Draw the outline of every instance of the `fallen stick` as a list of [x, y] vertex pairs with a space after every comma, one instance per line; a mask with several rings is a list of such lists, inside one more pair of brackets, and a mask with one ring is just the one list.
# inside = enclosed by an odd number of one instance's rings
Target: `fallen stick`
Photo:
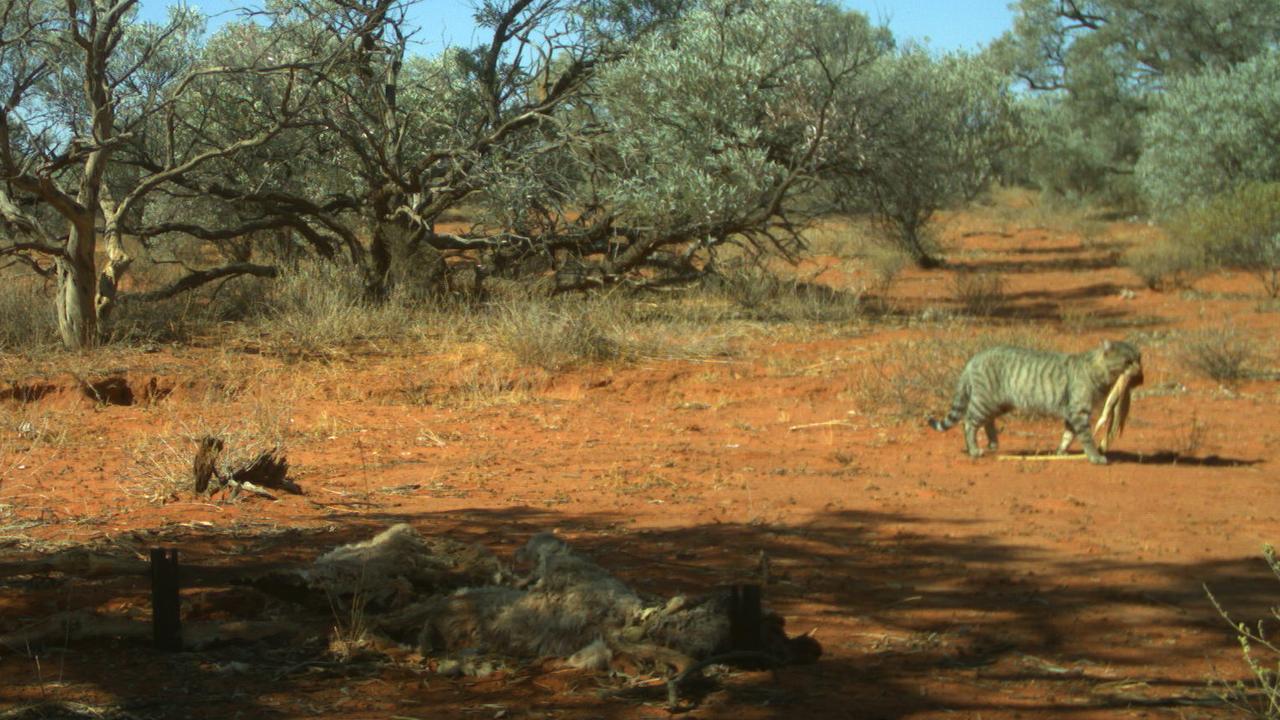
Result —
[[95, 706], [69, 701], [45, 701], [38, 703], [18, 706], [0, 712], [0, 720], [31, 720], [39, 718], [97, 718], [103, 720], [134, 720], [136, 716], [114, 707]]
[[827, 421], [790, 426], [789, 431], [795, 431], [803, 429], [832, 426], [842, 426], [857, 427], [846, 420], [840, 419]]
[[1069, 461], [1086, 459], [1086, 455], [1082, 453], [1075, 454], [1061, 454], [1045, 455], [1029, 454], [1007, 455], [998, 455], [996, 459], [1004, 461]]
[[247, 480], [240, 481], [231, 478], [228, 482], [228, 486], [232, 488], [231, 497], [237, 497], [243, 491], [274, 501], [279, 500], [276, 496], [267, 490]]

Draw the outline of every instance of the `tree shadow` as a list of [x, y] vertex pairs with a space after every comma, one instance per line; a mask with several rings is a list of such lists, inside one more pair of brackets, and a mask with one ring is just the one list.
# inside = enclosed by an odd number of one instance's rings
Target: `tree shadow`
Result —
[[1221, 468], [1252, 467], [1263, 463], [1263, 459], [1248, 459], [1210, 455], [1202, 457], [1187, 455], [1173, 451], [1163, 451], [1152, 454], [1148, 453], [1136, 453], [1128, 451], [1110, 451], [1107, 458], [1113, 462], [1152, 465], [1178, 465], [1194, 467]]
[[1050, 272], [1069, 272], [1106, 270], [1121, 267], [1121, 254], [1117, 251], [1109, 251], [1099, 255], [1080, 255], [1084, 248], [1065, 248], [1060, 250], [1052, 249], [1048, 252], [1028, 250], [1020, 251], [1001, 251], [1002, 254], [1039, 255], [1048, 256], [1031, 259], [1019, 257], [1007, 259], [979, 258], [949, 261], [946, 267], [961, 272], [980, 272], [1010, 274], [1030, 274]]
[[[932, 710], [1066, 718], [1134, 707], [1175, 708], [1203, 702], [1202, 683], [1171, 675], [1173, 665], [1201, 660], [1205, 647], [1163, 644], [1138, 654], [1114, 637], [1161, 637], [1191, 629], [1220, 629], [1220, 650], [1232, 648], [1230, 631], [1205, 599], [1203, 582], [1242, 620], [1261, 616], [1274, 597], [1274, 579], [1258, 559], [1176, 564], [1054, 560], [1036, 549], [985, 535], [973, 520], [959, 518], [923, 533], [918, 518], [896, 512], [828, 511], [794, 524], [706, 523], [684, 527], [631, 529], [628, 516], [614, 513], [562, 513], [550, 508], [512, 507], [425, 513], [331, 511], [320, 527], [300, 529], [166, 527], [157, 533], [116, 540], [99, 551], [129, 555], [152, 545], [180, 547], [187, 565], [224, 568], [303, 564], [337, 544], [366, 538], [397, 522], [409, 522], [421, 532], [482, 544], [506, 560], [533, 534], [554, 527], [611, 572], [640, 590], [663, 596], [700, 593], [734, 583], [756, 580], [762, 554], [771, 568], [765, 601], [789, 620], [791, 634], [816, 626], [826, 654], [817, 664], [725, 677], [702, 698], [701, 714], [751, 713], [753, 717], [823, 717], [898, 718]], [[61, 698], [114, 702], [146, 717], [391, 716], [457, 716], [479, 708], [518, 707], [576, 717], [633, 717], [640, 699], [612, 693], [619, 683], [587, 674], [564, 686], [538, 668], [516, 668], [495, 677], [449, 679], [423, 672], [420, 664], [390, 664], [366, 658], [337, 663], [326, 651], [326, 636], [338, 618], [266, 600], [260, 612], [288, 615], [312, 629], [309, 639], [283, 646], [266, 641], [194, 652], [162, 653], [135, 641], [98, 641], [47, 650], [41, 668], [58, 663]], [[146, 607], [145, 578], [108, 578], [101, 581], [57, 576], [0, 579], [0, 592], [61, 600], [61, 606]], [[0, 705], [28, 702], [39, 687], [31, 654], [0, 647]], [[1141, 694], [1115, 691], [1116, 678], [1136, 678], [1143, 684]], [[211, 585], [189, 589], [183, 601], [189, 607], [218, 588]], [[22, 619], [11, 613], [0, 619], [0, 631], [9, 630]], [[23, 603], [23, 614], [38, 615], [39, 602]], [[1140, 585], [1126, 579], [1131, 573], [1151, 578]]]

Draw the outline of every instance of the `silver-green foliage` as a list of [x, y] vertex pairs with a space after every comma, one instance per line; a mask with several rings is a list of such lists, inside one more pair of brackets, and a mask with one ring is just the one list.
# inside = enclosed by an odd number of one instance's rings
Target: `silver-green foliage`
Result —
[[1143, 120], [1165, 87], [1179, 78], [1235, 65], [1271, 48], [1280, 40], [1280, 3], [1270, 0], [1019, 0], [1014, 6], [1014, 28], [991, 49], [1014, 77], [1048, 100], [1032, 123], [1042, 130], [1037, 141], [1029, 146], [1029, 174], [1046, 189], [1071, 195], [1089, 195], [1111, 201], [1137, 201], [1132, 172], [1142, 151]]
[[1014, 106], [1003, 76], [980, 58], [963, 55], [935, 56], [918, 47], [895, 51], [885, 31], [871, 27], [865, 17], [818, 0], [706, 1], [687, 13], [671, 32], [652, 35], [624, 61], [601, 74], [598, 90], [614, 163], [600, 188], [607, 204], [636, 226], [710, 234], [767, 226], [772, 217], [799, 212], [798, 200], [838, 194], [844, 206], [872, 210], [887, 223], [893, 236], [918, 262], [933, 259], [921, 230], [938, 208], [973, 195], [992, 176], [1001, 152], [1015, 140]]
[[[1091, 100], [1059, 94], [1046, 94], [1025, 98], [1024, 103], [1027, 137], [1024, 171], [1031, 182], [1055, 196], [1073, 202], [1093, 200], [1120, 205], [1131, 205], [1137, 193], [1132, 174], [1126, 170], [1138, 153], [1140, 117], [1132, 103], [1118, 96], [1094, 92]], [[1114, 108], [1129, 108], [1118, 112]]]
[[1130, 253], [1128, 260], [1131, 267], [1153, 287], [1167, 283], [1180, 284], [1188, 278], [1216, 268], [1243, 270], [1255, 275], [1270, 298], [1280, 297], [1280, 182], [1247, 182], [1206, 199], [1194, 199], [1181, 209], [1167, 215], [1167, 237], [1153, 244]]
[[1144, 150], [1136, 169], [1144, 192], [1153, 208], [1164, 213], [1228, 190], [1246, 181], [1280, 181], [1280, 156], [1275, 150], [1280, 144], [1280, 51], [1273, 50], [1232, 67], [1184, 77], [1171, 83], [1166, 93], [1157, 101], [1144, 126]]
[[839, 100], [852, 81], [883, 47], [882, 38], [861, 15], [841, 11], [834, 3], [806, 0], [706, 1], [688, 13], [669, 32], [651, 35], [624, 60], [602, 73], [598, 88], [613, 161], [601, 188], [608, 204], [630, 223], [653, 228], [716, 230], [761, 224], [783, 207], [790, 194], [810, 186], [831, 155], [846, 150], [835, 140], [846, 129], [839, 124]]
[[852, 195], [852, 203], [866, 206], [885, 224], [892, 239], [922, 265], [932, 264], [934, 250], [922, 232], [936, 211], [950, 204], [974, 197], [995, 174], [1004, 151], [1017, 144], [1020, 132], [1015, 105], [1004, 77], [982, 57], [953, 53], [937, 57], [920, 48], [910, 48], [880, 57], [850, 95], [846, 121], [851, 123], [853, 153], [847, 153], [838, 182]]

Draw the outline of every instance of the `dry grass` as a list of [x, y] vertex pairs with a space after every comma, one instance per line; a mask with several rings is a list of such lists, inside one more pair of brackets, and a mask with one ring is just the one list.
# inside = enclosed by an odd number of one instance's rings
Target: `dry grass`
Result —
[[553, 371], [580, 364], [633, 358], [637, 349], [622, 341], [625, 327], [634, 320], [625, 305], [609, 297], [580, 299], [566, 298], [554, 301], [510, 303], [497, 308], [490, 320], [490, 338], [497, 347], [510, 353], [519, 364], [539, 367]]
[[703, 359], [733, 355], [733, 333], [720, 331], [681, 317], [678, 306], [664, 305], [621, 294], [607, 294], [602, 296], [570, 297], [505, 303], [489, 310], [483, 341], [515, 358], [518, 365], [537, 367], [554, 372], [578, 365], [666, 358]]
[[1008, 232], [1016, 228], [1031, 227], [1046, 227], [1070, 231], [1079, 230], [1088, 220], [1087, 215], [1090, 208], [1059, 198], [1049, 196], [1032, 189], [1018, 187], [1001, 186], [991, 188], [970, 211], [974, 217], [992, 225], [1000, 232]]
[[833, 216], [815, 221], [809, 229], [803, 233], [811, 254], [822, 256], [830, 256], [847, 260], [857, 259], [864, 256], [868, 249], [878, 244], [876, 240], [878, 233], [872, 224], [864, 218], [844, 216]]
[[1043, 349], [1045, 345], [1042, 334], [1027, 330], [1008, 330], [976, 334], [961, 327], [925, 339], [901, 341], [880, 345], [874, 349], [854, 375], [854, 382], [850, 394], [860, 412], [869, 415], [886, 415], [902, 420], [920, 418], [945, 411], [949, 406], [959, 374], [970, 357], [980, 350], [1002, 344]]
[[1168, 237], [1159, 237], [1131, 247], [1122, 257], [1122, 263], [1150, 289], [1163, 291], [1190, 287], [1195, 278], [1206, 272], [1207, 262], [1202, 249], [1186, 243], [1178, 242]]
[[287, 449], [292, 438], [305, 436], [306, 431], [293, 425], [294, 408], [301, 388], [286, 383], [283, 377], [264, 373], [247, 381], [251, 390], [221, 404], [201, 404], [205, 414], [194, 421], [176, 414], [163, 405], [157, 406], [161, 417], [158, 426], [125, 441], [122, 447], [127, 460], [123, 489], [128, 495], [153, 503], [163, 503], [188, 495], [192, 486], [192, 463], [199, 441], [208, 435], [223, 438], [225, 445], [222, 461], [232, 464], [247, 461], [263, 452], [276, 448]]
[[511, 363], [499, 360], [492, 362], [478, 362], [467, 366], [437, 394], [432, 396], [432, 402], [443, 407], [455, 407], [465, 409], [524, 404], [532, 400], [536, 382], [527, 372], [522, 372]]
[[745, 265], [726, 272], [713, 286], [712, 292], [718, 293], [736, 309], [738, 318], [761, 322], [799, 324], [847, 324], [861, 322], [866, 315], [861, 292], [837, 289], [821, 284], [793, 277], [784, 277], [754, 265]]
[[889, 293], [893, 285], [903, 270], [911, 264], [911, 259], [899, 249], [882, 243], [876, 243], [869, 246], [864, 254], [864, 261], [869, 268], [873, 279], [871, 289], [873, 293], [882, 299]]
[[1007, 304], [1006, 282], [1000, 274], [992, 272], [960, 272], [952, 277], [952, 294], [967, 314], [978, 317], [988, 317], [999, 313]]
[[263, 301], [264, 311], [256, 321], [256, 330], [271, 337], [273, 344], [297, 349], [305, 353], [323, 354], [372, 339], [405, 336], [412, 321], [412, 315], [394, 303], [373, 304], [366, 299], [364, 284], [355, 268], [329, 262], [305, 261], [286, 269], [271, 286]]
[[1195, 457], [1204, 446], [1208, 433], [1208, 426], [1193, 413], [1191, 419], [1186, 426], [1178, 431], [1173, 448], [1174, 452], [1180, 457]]
[[1203, 376], [1222, 383], [1235, 383], [1250, 377], [1252, 365], [1260, 359], [1261, 355], [1256, 338], [1251, 337], [1233, 325], [1228, 324], [1197, 331], [1184, 336], [1180, 356], [1182, 363]]
[[33, 475], [46, 466], [69, 441], [72, 423], [65, 414], [43, 409], [33, 404], [18, 404], [2, 403], [0, 407], [0, 484], [21, 474]]
[[1095, 316], [1087, 306], [1062, 304], [1059, 308], [1058, 316], [1063, 326], [1072, 333], [1080, 334], [1096, 326]]
[[35, 276], [0, 274], [0, 352], [37, 352], [53, 348], [57, 343], [57, 332], [52, 298]]

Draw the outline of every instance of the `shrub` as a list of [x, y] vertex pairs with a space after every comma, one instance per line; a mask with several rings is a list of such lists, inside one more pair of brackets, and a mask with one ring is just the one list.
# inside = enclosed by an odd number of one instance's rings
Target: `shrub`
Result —
[[307, 352], [325, 353], [334, 348], [372, 339], [385, 338], [403, 339], [421, 329], [423, 316], [428, 309], [405, 301], [403, 296], [393, 293], [389, 299], [381, 301], [369, 299], [362, 274], [350, 264], [314, 259], [305, 259], [282, 269], [279, 277], [270, 284], [264, 297], [258, 327], [281, 341]]
[[882, 56], [868, 68], [866, 78], [855, 89], [854, 108], [873, 115], [857, 126], [875, 128], [855, 138], [859, 152], [855, 158], [844, 159], [837, 182], [848, 197], [858, 198], [882, 227], [886, 239], [893, 242], [922, 267], [933, 268], [941, 263], [930, 225], [937, 210], [971, 199], [993, 179], [1003, 152], [1017, 143], [1020, 137], [1013, 98], [1006, 77], [982, 57], [957, 54], [937, 56], [915, 45]]
[[553, 371], [582, 362], [597, 362], [623, 358], [625, 348], [616, 337], [619, 325], [629, 320], [627, 310], [610, 297], [579, 300], [566, 298], [550, 301], [512, 301], [496, 308], [491, 330], [494, 343], [511, 353], [520, 364], [536, 366]]
[[1233, 326], [1227, 325], [1216, 328], [1203, 330], [1189, 336], [1182, 350], [1182, 360], [1186, 365], [1209, 378], [1219, 382], [1235, 382], [1248, 377], [1250, 364], [1257, 359], [1258, 353], [1254, 340], [1244, 335]]
[[793, 278], [783, 278], [755, 265], [746, 265], [731, 270], [716, 278], [719, 290], [728, 300], [746, 312], [748, 319], [769, 322], [854, 322], [863, 316], [862, 294], [837, 289], [819, 283]]
[[1005, 280], [1000, 274], [991, 272], [959, 272], [953, 278], [953, 294], [968, 314], [976, 316], [991, 316], [1004, 307], [1006, 301]]
[[1135, 173], [1151, 206], [1164, 214], [1200, 200], [1225, 192], [1247, 181], [1280, 181], [1280, 158], [1274, 150], [1274, 139], [1280, 131], [1280, 53], [1272, 49], [1242, 62], [1172, 79], [1166, 92], [1153, 94], [1154, 107], [1143, 123], [1143, 150]]
[[[1280, 646], [1273, 637], [1269, 636], [1261, 621], [1253, 628], [1244, 623], [1235, 623], [1206, 586], [1206, 592], [1218, 613], [1235, 629], [1244, 661], [1253, 677], [1252, 681], [1215, 681], [1219, 696], [1224, 702], [1245, 714], [1258, 720], [1280, 720]], [[1264, 549], [1265, 560], [1276, 577], [1280, 579], [1280, 563], [1272, 546], [1268, 545]], [[1280, 606], [1270, 608], [1274, 619], [1280, 620]]]
[[873, 291], [882, 298], [888, 294], [892, 286], [902, 271], [911, 261], [908, 255], [898, 248], [879, 243], [873, 243], [867, 248], [865, 259], [873, 274], [874, 278]]
[[1123, 264], [1142, 280], [1147, 287], [1154, 290], [1188, 287], [1192, 280], [1205, 272], [1207, 263], [1203, 249], [1193, 244], [1176, 240], [1170, 237], [1164, 237], [1153, 242], [1132, 248], [1123, 255]]
[[1202, 254], [1206, 266], [1245, 270], [1257, 276], [1268, 296], [1274, 298], [1280, 296], [1280, 183], [1247, 183], [1197, 204], [1176, 215], [1170, 225], [1171, 241], [1183, 248], [1180, 252], [1192, 256], [1197, 252]]

